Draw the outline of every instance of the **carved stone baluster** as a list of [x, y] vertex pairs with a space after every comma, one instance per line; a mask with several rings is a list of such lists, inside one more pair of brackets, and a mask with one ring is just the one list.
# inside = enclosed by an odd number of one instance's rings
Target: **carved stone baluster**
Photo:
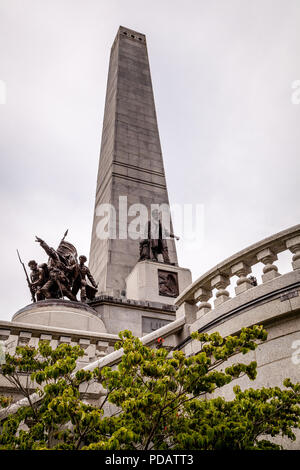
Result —
[[56, 349], [56, 348], [58, 345], [58, 340], [53, 338], [54, 337], [50, 334], [41, 334], [40, 337], [40, 341], [47, 341], [52, 349]]
[[198, 318], [199, 318], [211, 310], [212, 306], [211, 305], [208, 301], [212, 296], [212, 291], [207, 289], [201, 288], [200, 288], [195, 292], [194, 297], [195, 302], [200, 302], [196, 315], [198, 320]]
[[85, 352], [90, 345], [90, 340], [85, 338], [80, 338], [79, 341], [79, 345]]
[[62, 344], [71, 344], [71, 337], [64, 336], [60, 336], [58, 343], [59, 345]]
[[34, 336], [32, 336], [29, 341], [28, 346], [32, 347], [37, 348], [39, 343], [39, 338]]
[[109, 345], [108, 341], [102, 340], [98, 340], [96, 344], [96, 358], [103, 357], [108, 353], [108, 349]]
[[273, 279], [279, 276], [278, 270], [277, 266], [272, 263], [277, 260], [277, 256], [271, 249], [267, 248], [263, 250], [259, 252], [258, 252], [256, 256], [258, 261], [263, 263], [264, 265], [262, 279], [263, 283]]
[[28, 345], [32, 335], [32, 333], [27, 331], [26, 332], [22, 331], [21, 330], [18, 336], [18, 346], [23, 346], [21, 347]]
[[79, 345], [84, 351], [84, 355], [78, 359], [78, 362], [88, 362], [89, 360], [89, 352], [90, 340], [85, 338], [80, 338], [79, 341]]
[[221, 304], [230, 299], [229, 293], [225, 288], [230, 284], [230, 280], [228, 275], [221, 274], [216, 276], [211, 280], [211, 287], [213, 288], [217, 288], [218, 290], [216, 294], [216, 299], [214, 302], [214, 306], [216, 307]]
[[91, 343], [89, 349], [89, 361], [93, 361], [96, 360], [96, 345], [95, 343]]
[[289, 250], [294, 254], [292, 258], [292, 262], [293, 270], [295, 270], [300, 269], [300, 236], [296, 236], [286, 241], [286, 245]]
[[237, 281], [237, 287], [235, 287], [235, 291], [236, 295], [237, 295], [253, 287], [251, 280], [247, 278], [247, 275], [251, 273], [251, 267], [245, 263], [244, 262], [240, 262], [231, 267], [231, 269], [232, 275], [236, 275], [240, 278]]
[[50, 346], [52, 339], [52, 335], [50, 334], [41, 334], [39, 340], [42, 341], [47, 341], [49, 344]]
[[4, 341], [8, 340], [8, 339], [10, 336], [10, 329], [0, 329], [0, 341]]
[[8, 338], [5, 341], [5, 352], [10, 353], [8, 354], [13, 355], [15, 352], [16, 348], [18, 345], [19, 338], [18, 334], [20, 333], [16, 332], [15, 334], [10, 334]]
[[5, 362], [5, 353], [8, 352], [6, 348], [6, 343], [7, 345], [10, 335], [10, 329], [0, 329], [0, 365]]

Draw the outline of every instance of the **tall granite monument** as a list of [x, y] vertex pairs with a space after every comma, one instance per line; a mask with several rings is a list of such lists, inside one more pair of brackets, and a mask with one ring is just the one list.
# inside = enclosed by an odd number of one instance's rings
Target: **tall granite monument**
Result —
[[[167, 188], [159, 135], [155, 107], [145, 35], [136, 32], [124, 27], [120, 27], [111, 49], [101, 147], [96, 194], [95, 209], [90, 252], [90, 268], [95, 277], [99, 292], [109, 293], [117, 298], [126, 287], [126, 280], [139, 258], [139, 242], [127, 236], [117, 227], [116, 238], [103, 240], [97, 235], [97, 225], [101, 217], [96, 213], [102, 204], [110, 204], [115, 208], [117, 220], [123, 222], [127, 228], [132, 218], [128, 217], [124, 222], [125, 214], [120, 212], [120, 198], [127, 197], [128, 208], [134, 204], [143, 204], [150, 210], [151, 204], [169, 204]], [[176, 247], [173, 239], [167, 240], [170, 263], [177, 265]]]
[[[173, 321], [176, 315], [175, 299], [191, 282], [191, 274], [189, 270], [178, 266], [176, 250], [171, 218], [166, 222], [162, 214], [169, 211], [169, 203], [154, 101], [145, 35], [120, 26], [112, 47], [109, 68], [95, 206], [89, 262], [89, 268], [85, 267], [86, 257], [82, 256], [78, 259], [75, 247], [63, 239], [56, 251], [39, 238], [35, 238], [49, 257], [50, 261], [38, 266], [35, 260], [31, 261], [31, 287], [36, 295], [36, 301], [18, 311], [14, 316], [14, 321], [70, 330], [82, 330], [113, 334], [128, 328], [137, 336], [141, 336]], [[109, 215], [114, 212], [116, 226], [106, 239], [99, 231], [99, 227], [105, 219], [103, 210], [108, 208]], [[147, 213], [137, 237], [132, 227], [132, 221], [137, 215], [131, 210], [138, 207]], [[80, 301], [76, 296], [80, 290]]]

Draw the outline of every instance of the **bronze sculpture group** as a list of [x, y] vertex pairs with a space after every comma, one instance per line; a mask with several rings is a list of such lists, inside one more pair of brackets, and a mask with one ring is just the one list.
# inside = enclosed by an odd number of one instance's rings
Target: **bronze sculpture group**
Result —
[[[24, 269], [31, 296], [33, 302], [50, 299], [62, 299], [65, 297], [72, 301], [77, 301], [77, 295], [80, 290], [80, 301], [83, 302], [94, 299], [98, 287], [89, 269], [85, 264], [87, 260], [86, 256], [82, 255], [78, 257], [76, 247], [64, 239], [69, 231], [67, 231], [56, 250], [48, 245], [45, 241], [38, 237], [34, 240], [39, 243], [48, 256], [48, 262], [39, 264], [34, 260], [29, 261], [28, 265], [30, 269], [30, 276], [29, 276], [17, 250], [19, 259]], [[158, 210], [152, 210], [151, 220], [148, 221], [145, 227], [145, 234], [140, 243], [140, 254], [139, 261], [148, 260], [158, 262], [158, 255], [161, 254], [164, 263], [171, 264], [169, 257], [166, 237], [179, 238], [165, 229], [160, 219]], [[166, 287], [171, 283], [162, 277], [160, 284], [163, 295], [168, 295], [169, 288]], [[177, 283], [172, 279], [172, 285]]]
[[50, 247], [45, 241], [36, 236], [36, 240], [44, 250], [49, 257], [47, 263], [38, 264], [35, 260], [29, 261], [28, 265], [30, 269], [30, 280], [28, 277], [24, 264], [21, 262], [25, 271], [33, 302], [48, 299], [61, 299], [65, 297], [73, 301], [78, 301], [76, 296], [79, 290], [81, 303], [94, 298], [97, 291], [97, 285], [89, 269], [85, 264], [87, 258], [82, 254], [78, 259], [76, 247], [65, 240], [66, 232], [57, 249]]

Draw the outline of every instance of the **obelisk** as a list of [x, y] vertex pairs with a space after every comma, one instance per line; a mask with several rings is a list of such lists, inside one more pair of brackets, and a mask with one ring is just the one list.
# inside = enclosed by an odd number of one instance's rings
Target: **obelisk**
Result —
[[[90, 267], [99, 286], [98, 292], [118, 296], [125, 287], [125, 280], [139, 259], [139, 241], [128, 238], [120, 238], [118, 230], [114, 239], [99, 239], [97, 228], [100, 218], [98, 209], [101, 204], [112, 204], [116, 212], [117, 219], [124, 217], [119, 211], [120, 196], [127, 197], [128, 207], [137, 203], [143, 204], [149, 209], [152, 204], [169, 204], [163, 160], [158, 129], [152, 84], [145, 36], [127, 28], [120, 27], [111, 49], [103, 124], [101, 148], [96, 191], [95, 208], [90, 251]], [[177, 266], [177, 257], [174, 239], [167, 239], [170, 261]], [[128, 217], [127, 224], [132, 220]]]

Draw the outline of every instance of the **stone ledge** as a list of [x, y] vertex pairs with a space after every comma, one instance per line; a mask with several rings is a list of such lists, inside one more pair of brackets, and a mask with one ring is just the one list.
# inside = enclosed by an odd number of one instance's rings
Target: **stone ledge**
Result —
[[[159, 329], [140, 338], [143, 344], [149, 346], [153, 345], [159, 337], [167, 338], [169, 336], [178, 333], [184, 327], [185, 321], [185, 317], [183, 316], [178, 319], [166, 325]], [[123, 348], [112, 352], [101, 358], [97, 360], [92, 362], [83, 368], [83, 370], [93, 370], [97, 367], [102, 368], [106, 366], [110, 366], [111, 367], [121, 361], [123, 353]], [[16, 413], [18, 409], [22, 406], [26, 406], [28, 402], [27, 398], [22, 398], [22, 399], [4, 409], [0, 410], [0, 422], [8, 416], [8, 415]], [[34, 393], [30, 396], [32, 403], [38, 403], [41, 397], [36, 393]], [[5, 323], [10, 323], [8, 322], [2, 322]]]
[[[258, 286], [252, 288], [229, 300], [223, 304], [212, 310], [207, 313], [194, 323], [193, 329], [205, 328], [205, 326], [211, 322], [219, 320], [225, 322], [226, 320], [224, 316], [237, 309], [241, 310], [241, 313], [247, 311], [254, 309], [263, 298], [264, 296], [269, 295], [273, 298], [278, 297], [282, 294], [281, 290], [285, 288], [287, 293], [294, 284], [300, 283], [300, 271], [298, 270], [277, 277], [272, 280]], [[253, 302], [257, 301], [255, 305], [251, 307], [251, 302]], [[235, 315], [239, 315], [238, 311]]]
[[54, 327], [87, 331], [106, 332], [105, 325], [95, 310], [84, 303], [57, 299], [48, 299], [27, 305], [25, 308], [19, 310], [13, 317], [13, 321], [17, 323], [25, 323], [37, 325], [43, 325], [49, 328]]
[[257, 263], [257, 259], [256, 257], [257, 253], [265, 249], [271, 248], [275, 255], [287, 249], [286, 244], [287, 241], [294, 236], [298, 236], [300, 232], [300, 224], [294, 226], [268, 237], [258, 242], [253, 244], [231, 256], [215, 266], [201, 276], [189, 286], [177, 297], [176, 302], [178, 306], [185, 302], [194, 302], [194, 294], [200, 287], [210, 289], [211, 287], [210, 283], [212, 278], [221, 273], [230, 275], [232, 266], [240, 262], [243, 262], [251, 266]]
[[50, 299], [46, 300], [41, 300], [34, 303], [29, 304], [22, 308], [17, 311], [13, 316], [12, 321], [14, 321], [14, 318], [18, 315], [22, 313], [30, 310], [31, 311], [35, 309], [39, 309], [45, 307], [54, 306], [58, 306], [58, 307], [62, 306], [69, 307], [76, 310], [84, 310], [90, 313], [94, 314], [96, 313], [94, 309], [90, 306], [84, 303], [80, 302], [76, 302], [68, 300], [58, 299]]
[[5, 329], [5, 331], [10, 331], [10, 335], [19, 335], [19, 332], [24, 331], [31, 331], [34, 337], [38, 337], [42, 335], [50, 335], [54, 338], [58, 339], [60, 336], [64, 335], [79, 339], [83, 338], [98, 341], [102, 340], [107, 341], [112, 344], [118, 341], [119, 339], [118, 335], [103, 332], [85, 331], [83, 330], [69, 329], [61, 327], [56, 327], [25, 323], [18, 322], [0, 321], [0, 329]]
[[119, 298], [111, 296], [105, 295], [100, 295], [88, 303], [91, 306], [97, 306], [103, 304], [108, 304], [117, 305], [123, 307], [130, 307], [138, 309], [146, 310], [144, 309], [159, 311], [157, 310], [166, 312], [170, 314], [175, 314], [177, 308], [175, 305], [165, 304], [157, 302], [136, 300], [124, 298]]

